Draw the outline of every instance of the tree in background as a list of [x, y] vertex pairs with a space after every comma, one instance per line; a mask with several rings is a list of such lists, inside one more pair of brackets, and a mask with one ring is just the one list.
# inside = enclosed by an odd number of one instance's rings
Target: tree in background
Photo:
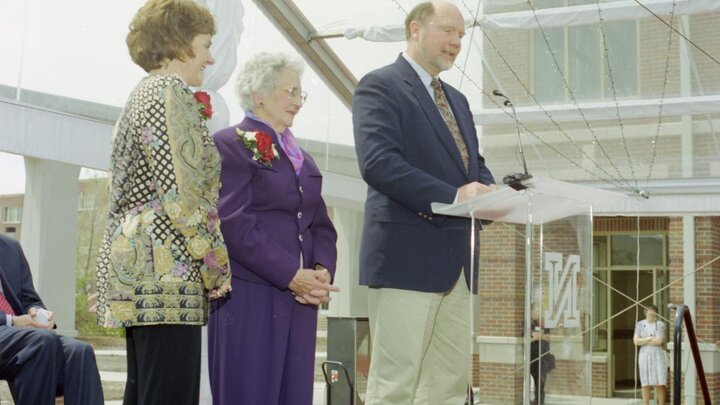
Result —
[[79, 198], [78, 228], [76, 250], [77, 257], [76, 272], [76, 328], [81, 336], [113, 336], [122, 335], [123, 329], [107, 329], [97, 325], [96, 314], [88, 309], [92, 304], [92, 297], [96, 289], [96, 260], [107, 218], [108, 200], [108, 177], [103, 173], [98, 172], [85, 179], [81, 180], [79, 184], [80, 197]]

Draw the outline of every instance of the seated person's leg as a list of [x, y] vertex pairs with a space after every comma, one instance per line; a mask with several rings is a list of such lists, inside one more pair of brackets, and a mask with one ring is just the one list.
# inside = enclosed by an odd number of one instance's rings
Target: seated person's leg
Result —
[[102, 388], [93, 348], [89, 344], [67, 337], [61, 336], [60, 339], [64, 355], [64, 365], [62, 375], [60, 382], [62, 392], [65, 398], [65, 402], [69, 404], [100, 405], [104, 403]]
[[56, 334], [46, 330], [0, 326], [0, 379], [10, 380], [14, 382], [16, 395], [15, 402], [21, 404], [54, 405], [56, 391], [62, 370], [63, 360], [62, 348]]

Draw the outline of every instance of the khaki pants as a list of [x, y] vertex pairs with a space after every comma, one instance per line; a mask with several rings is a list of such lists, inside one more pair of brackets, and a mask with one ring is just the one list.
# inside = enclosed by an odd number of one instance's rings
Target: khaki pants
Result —
[[387, 288], [369, 289], [369, 317], [373, 348], [365, 405], [464, 405], [469, 379], [471, 338], [470, 333], [470, 294], [462, 272], [453, 289], [445, 293], [429, 293]]

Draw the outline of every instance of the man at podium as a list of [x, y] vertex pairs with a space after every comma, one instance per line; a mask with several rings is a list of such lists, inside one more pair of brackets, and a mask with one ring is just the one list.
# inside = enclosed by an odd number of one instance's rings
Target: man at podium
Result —
[[480, 154], [476, 130], [466, 96], [438, 78], [439, 73], [451, 68], [461, 48], [461, 39], [465, 32], [463, 17], [455, 5], [445, 1], [419, 3], [408, 15], [405, 21], [407, 48], [394, 63], [369, 73], [359, 83], [353, 99], [353, 121], [356, 150], [361, 173], [368, 186], [360, 259], [360, 283], [369, 286], [369, 315], [373, 348], [366, 398], [366, 405], [419, 404], [463, 404], [469, 380], [470, 220], [433, 215], [431, 202], [461, 202], [493, 189], [494, 179]]

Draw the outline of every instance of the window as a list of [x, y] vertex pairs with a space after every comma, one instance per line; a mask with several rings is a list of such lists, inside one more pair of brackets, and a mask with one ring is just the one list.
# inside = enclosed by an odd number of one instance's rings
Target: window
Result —
[[22, 207], [2, 207], [2, 222], [7, 223], [20, 223], [22, 219], [22, 211], [23, 211]]
[[95, 207], [95, 194], [90, 194], [83, 192], [81, 192], [79, 196], [79, 210], [82, 211], [89, 210], [93, 210]]
[[639, 240], [637, 235], [632, 235], [612, 235], [611, 262], [613, 266], [636, 266], [638, 261], [637, 258], [638, 248], [640, 253], [639, 262], [640, 266], [664, 266], [664, 235], [639, 235]]
[[[547, 44], [539, 28], [533, 31], [532, 74], [534, 94], [540, 102], [565, 102], [571, 100], [570, 94], [563, 81], [563, 75], [577, 100], [595, 100], [613, 98], [612, 82], [615, 83], [615, 94], [620, 98], [630, 97], [638, 94], [638, 73], [637, 26], [636, 21], [604, 22], [605, 36], [601, 34], [599, 24], [543, 29], [547, 38]], [[586, 4], [595, 4], [595, 0], [537, 0], [536, 9]], [[608, 56], [612, 72], [611, 82], [605, 54], [604, 38], [607, 42]], [[562, 73], [561, 75], [553, 59], [553, 54]]]
[[[628, 297], [635, 296], [636, 282], [639, 289], [639, 297], [651, 297], [642, 304], [656, 303], [661, 309], [661, 314], [665, 313], [665, 304], [670, 301], [667, 289], [653, 295], [652, 291], [659, 291], [667, 285], [667, 264], [668, 258], [666, 233], [614, 233], [608, 234], [593, 235], [593, 292], [592, 319], [594, 327], [592, 334], [593, 351], [608, 351], [609, 341], [614, 337], [613, 333], [622, 333], [624, 322], [634, 324], [634, 311], [629, 311], [610, 322], [610, 317], [634, 303]], [[637, 266], [638, 248], [640, 254], [639, 258], [640, 267]]]
[[606, 351], [608, 348], [608, 333], [609, 329], [608, 316], [609, 307], [608, 298], [608, 286], [607, 249], [608, 245], [606, 236], [595, 236], [593, 243], [593, 276], [595, 279], [593, 282], [593, 295], [594, 301], [592, 307], [592, 319], [597, 327], [593, 328], [592, 337], [593, 351]]

